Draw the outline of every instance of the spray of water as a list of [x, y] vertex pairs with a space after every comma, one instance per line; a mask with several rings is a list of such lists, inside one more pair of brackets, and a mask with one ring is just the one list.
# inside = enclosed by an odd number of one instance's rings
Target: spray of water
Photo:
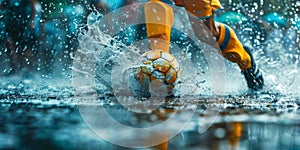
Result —
[[[118, 37], [107, 34], [107, 29], [106, 24], [101, 23], [101, 15], [93, 13], [88, 16], [87, 30], [80, 33], [78, 38], [79, 42], [79, 48], [77, 53], [83, 56], [74, 58], [75, 64], [72, 69], [76, 72], [74, 75], [75, 79], [77, 73], [93, 77], [95, 74], [96, 84], [95, 82], [96, 87], [89, 87], [94, 88], [103, 95], [104, 94], [112, 95], [114, 83], [113, 85], [112, 81], [119, 81], [118, 85], [114, 86], [121, 88], [125, 85], [125, 82], [129, 81], [127, 77], [131, 75], [130, 72], [132, 69], [140, 66], [144, 60], [141, 56], [145, 52], [150, 50], [149, 43], [147, 39], [134, 42], [133, 44], [128, 46], [117, 38]], [[210, 71], [204, 52], [199, 51], [199, 47], [189, 41], [179, 41], [171, 44], [171, 52], [177, 59], [181, 67], [179, 83], [175, 89], [182, 88], [174, 95], [187, 95], [187, 94], [196, 96], [200, 94], [207, 95], [212, 93], [210, 74]], [[220, 59], [218, 55], [214, 54], [205, 54], [209, 55], [214, 59]], [[209, 47], [202, 43], [201, 48], [209, 49]], [[141, 94], [145, 93], [143, 87], [139, 87]], [[119, 71], [120, 74], [116, 75], [112, 75], [113, 71]], [[114, 66], [117, 66], [118, 70], [114, 70]], [[191, 62], [191, 59], [195, 60], [195, 62]], [[120, 28], [121, 31], [125, 29]], [[178, 38], [182, 40], [182, 37]], [[215, 52], [213, 49], [212, 53]]]

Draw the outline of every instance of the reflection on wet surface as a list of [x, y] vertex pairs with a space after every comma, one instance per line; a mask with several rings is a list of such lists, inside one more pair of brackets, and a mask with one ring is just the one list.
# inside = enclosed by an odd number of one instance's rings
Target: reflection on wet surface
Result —
[[[260, 103], [261, 106], [238, 104], [238, 100], [222, 100], [227, 102], [219, 104], [221, 109], [213, 124], [204, 132], [199, 130], [201, 125], [199, 119], [207, 117], [203, 110], [207, 109], [207, 100], [199, 101], [197, 110], [191, 122], [186, 126], [184, 130], [166, 143], [148, 149], [246, 149], [300, 149], [300, 112], [297, 105], [286, 108], [273, 109], [270, 102], [268, 106]], [[0, 118], [1, 122], [0, 131], [0, 149], [125, 149], [123, 147], [112, 144], [100, 138], [92, 132], [81, 116], [76, 105], [72, 104], [65, 104], [63, 99], [59, 100], [49, 97], [43, 100], [38, 99], [28, 96], [24, 96], [13, 100], [2, 97], [0, 101]], [[136, 115], [127, 111], [116, 104], [105, 106], [106, 110], [112, 114], [118, 121], [132, 125], [149, 125], [156, 124], [166, 119], [169, 115], [173, 113], [175, 107], [165, 108], [160, 108], [150, 114], [140, 115]], [[217, 105], [217, 101], [210, 104]], [[150, 136], [148, 140], [153, 140]], [[65, 98], [66, 101], [72, 101]], [[180, 110], [182, 113], [186, 110]], [[129, 136], [135, 133], [127, 135]]]

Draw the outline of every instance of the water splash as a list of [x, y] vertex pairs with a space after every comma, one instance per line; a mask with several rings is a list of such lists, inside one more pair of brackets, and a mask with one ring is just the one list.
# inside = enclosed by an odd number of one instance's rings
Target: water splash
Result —
[[[77, 52], [81, 55], [85, 55], [82, 57], [76, 57], [74, 59], [79, 67], [74, 66], [73, 70], [81, 75], [85, 74], [85, 75], [93, 77], [93, 73], [95, 72], [96, 86], [97, 91], [103, 94], [112, 94], [112, 85], [111, 80], [117, 80], [112, 77], [112, 70], [114, 66], [121, 66], [122, 70], [119, 71], [121, 76], [132, 68], [139, 66], [144, 60], [140, 57], [142, 54], [150, 49], [148, 40], [139, 40], [129, 46], [118, 39], [118, 35], [114, 36], [107, 34], [108, 30], [108, 23], [101, 22], [103, 16], [93, 13], [88, 16], [87, 30], [79, 34], [79, 48]], [[180, 91], [180, 95], [188, 94], [192, 95], [207, 94], [211, 94], [211, 87], [201, 85], [207, 81], [209, 86], [209, 76], [210, 70], [204, 56], [203, 52], [197, 51], [192, 52], [196, 47], [190, 43], [191, 41], [178, 41], [171, 44], [171, 52], [178, 60], [181, 66], [180, 85], [180, 89], [190, 89], [188, 90], [176, 90]], [[126, 30], [117, 25], [123, 23], [116, 22], [116, 27], [120, 27], [120, 33]], [[197, 60], [195, 64], [189, 63], [192, 59]], [[121, 78], [120, 80], [126, 82], [128, 78]], [[132, 34], [124, 35], [124, 39]], [[95, 65], [90, 67], [91, 63], [95, 63]], [[218, 59], [218, 57], [213, 57], [213, 59]], [[181, 35], [178, 39], [182, 39]], [[91, 87], [89, 88], [93, 89], [96, 87]], [[109, 28], [115, 28], [114, 26]], [[89, 61], [83, 61], [89, 59]]]
[[260, 66], [265, 76], [266, 84], [266, 91], [283, 94], [297, 94], [297, 90], [294, 86], [297, 84], [299, 59], [299, 50], [296, 45], [292, 43], [294, 39], [290, 39], [289, 43], [285, 43], [289, 41], [281, 41], [285, 38], [289, 38], [282, 35], [283, 29], [276, 32], [270, 33], [271, 36], [266, 40], [264, 48], [259, 50], [254, 53], [257, 59], [257, 62]]

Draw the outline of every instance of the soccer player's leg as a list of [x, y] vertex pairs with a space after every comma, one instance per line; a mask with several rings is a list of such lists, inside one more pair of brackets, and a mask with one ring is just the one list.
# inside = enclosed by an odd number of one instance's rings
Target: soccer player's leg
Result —
[[[222, 7], [219, 0], [185, 0], [183, 1], [177, 0], [179, 5], [184, 6], [185, 8], [191, 15], [196, 16], [202, 20], [204, 20], [203, 23], [209, 28], [212, 33], [218, 40], [218, 44], [221, 50], [224, 57], [230, 61], [238, 64], [242, 71], [247, 81], [248, 87], [252, 89], [257, 90], [262, 88], [264, 83], [262, 76], [254, 61], [253, 56], [249, 48], [244, 48], [240, 41], [238, 39], [234, 31], [230, 27], [220, 23], [216, 23], [214, 20], [214, 12]], [[202, 39], [201, 35], [197, 35], [202, 42], [208, 42]], [[193, 25], [194, 30], [198, 30], [197, 25]], [[208, 41], [212, 46], [214, 46], [213, 41], [213, 43]]]
[[174, 21], [174, 15], [172, 7], [165, 3], [157, 0], [150, 0], [149, 2], [145, 4], [144, 8], [146, 24], [147, 35], [150, 41], [150, 45], [152, 50], [159, 50], [167, 52], [169, 52], [170, 41], [171, 29], [173, 25]]
[[262, 89], [264, 82], [263, 77], [257, 65], [256, 64], [250, 48], [246, 47], [244, 47], [238, 39], [235, 33], [229, 26], [219, 23], [217, 23], [219, 27], [219, 33], [218, 44], [222, 53], [222, 54], [226, 59], [230, 61], [238, 64], [241, 70], [244, 75], [247, 82], [247, 84], [250, 89], [257, 90]]

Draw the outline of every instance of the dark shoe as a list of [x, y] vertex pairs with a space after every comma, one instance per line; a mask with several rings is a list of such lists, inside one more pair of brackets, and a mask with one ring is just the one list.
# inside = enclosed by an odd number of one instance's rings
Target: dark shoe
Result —
[[251, 89], [256, 91], [262, 89], [264, 85], [264, 80], [262, 75], [254, 60], [251, 50], [247, 47], [244, 47], [244, 48], [250, 56], [251, 57], [252, 67], [241, 72], [244, 74], [244, 75], [247, 82], [248, 87]]

